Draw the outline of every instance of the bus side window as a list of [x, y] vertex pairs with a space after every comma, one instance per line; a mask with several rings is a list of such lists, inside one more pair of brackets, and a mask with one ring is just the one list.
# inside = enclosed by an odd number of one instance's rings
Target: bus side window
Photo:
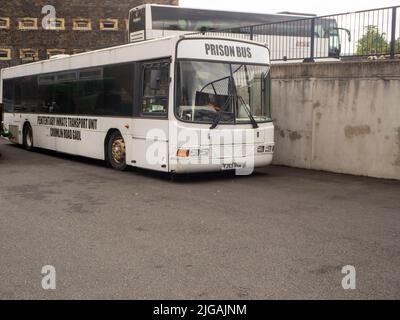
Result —
[[168, 106], [169, 80], [170, 62], [159, 62], [157, 63], [147, 63], [142, 65], [142, 76], [143, 82], [141, 108], [141, 115], [146, 116], [167, 117], [168, 111]]
[[14, 111], [14, 104], [13, 106], [14, 100], [14, 84], [15, 80], [5, 80], [3, 83], [3, 94], [4, 112], [10, 113]]
[[21, 84], [22, 80], [19, 78], [20, 79], [16, 79], [14, 85], [14, 110], [17, 112], [21, 112], [21, 92], [22, 94], [21, 86], [22, 88]]

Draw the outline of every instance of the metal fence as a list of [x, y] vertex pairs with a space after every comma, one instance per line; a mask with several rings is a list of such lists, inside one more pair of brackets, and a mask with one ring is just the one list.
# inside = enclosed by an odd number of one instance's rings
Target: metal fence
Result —
[[400, 6], [396, 6], [341, 14], [299, 19], [259, 25], [216, 31], [207, 31], [202, 34], [226, 36], [254, 40], [268, 45], [271, 50], [271, 60], [275, 61], [286, 60], [297, 60], [312, 61], [325, 58], [353, 58], [358, 57], [395, 58], [400, 54]]

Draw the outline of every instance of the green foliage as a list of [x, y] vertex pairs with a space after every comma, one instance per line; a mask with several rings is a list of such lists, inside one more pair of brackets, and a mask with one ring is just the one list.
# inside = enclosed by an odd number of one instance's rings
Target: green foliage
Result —
[[0, 131], [0, 137], [2, 137], [2, 136], [7, 138], [10, 137], [11, 137], [11, 136], [10, 132]]
[[389, 52], [390, 47], [385, 37], [385, 33], [380, 33], [380, 32], [377, 26], [370, 25], [366, 27], [366, 32], [362, 38], [358, 41], [357, 46], [357, 55], [365, 55], [386, 54]]
[[395, 53], [400, 53], [400, 37], [396, 40], [395, 45]]

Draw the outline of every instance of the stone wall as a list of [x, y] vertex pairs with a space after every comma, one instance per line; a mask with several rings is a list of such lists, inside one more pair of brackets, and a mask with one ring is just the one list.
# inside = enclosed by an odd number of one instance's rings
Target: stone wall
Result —
[[277, 149], [274, 162], [277, 164], [303, 168], [383, 178], [400, 179], [400, 61], [391, 61], [386, 61], [285, 64], [272, 66], [272, 88], [273, 92], [272, 109], [276, 127], [276, 137]]

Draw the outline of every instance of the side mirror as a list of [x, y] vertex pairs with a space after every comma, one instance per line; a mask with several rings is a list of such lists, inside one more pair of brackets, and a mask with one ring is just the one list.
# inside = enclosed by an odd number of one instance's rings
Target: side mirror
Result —
[[157, 69], [153, 69], [151, 70], [150, 81], [150, 86], [152, 90], [160, 90], [161, 86], [161, 71]]
[[344, 28], [334, 27], [336, 28], [332, 28], [336, 30], [341, 30], [345, 31], [348, 37], [348, 41], [351, 42], [352, 38], [351, 35], [351, 31], [349, 29], [345, 28]]

